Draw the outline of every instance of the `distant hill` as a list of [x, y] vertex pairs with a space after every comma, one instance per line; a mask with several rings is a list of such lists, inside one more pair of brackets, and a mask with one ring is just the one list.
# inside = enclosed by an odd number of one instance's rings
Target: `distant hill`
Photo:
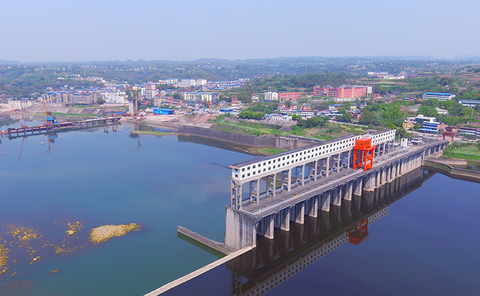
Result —
[[17, 65], [21, 64], [20, 62], [16, 61], [10, 61], [4, 60], [0, 60], [0, 65]]

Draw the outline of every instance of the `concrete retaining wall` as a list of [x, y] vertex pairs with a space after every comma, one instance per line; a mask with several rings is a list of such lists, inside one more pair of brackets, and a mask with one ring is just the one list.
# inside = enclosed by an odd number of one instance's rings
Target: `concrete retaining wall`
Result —
[[476, 171], [458, 168], [453, 167], [449, 165], [443, 163], [443, 161], [433, 160], [427, 160], [423, 163], [425, 167], [434, 169], [448, 176], [453, 178], [476, 182], [480, 182], [480, 172]]
[[319, 141], [306, 138], [297, 136], [280, 136], [276, 135], [275, 140], [275, 148], [290, 150], [307, 146], [315, 144], [319, 142]]
[[184, 125], [177, 128], [176, 131], [179, 134], [200, 136], [201, 137], [237, 144], [244, 146], [259, 148], [262, 147], [290, 150], [307, 146], [312, 145], [320, 141], [297, 136], [291, 136], [267, 135], [257, 136], [237, 133], [217, 130], [196, 126], [188, 125]]
[[254, 147], [275, 147], [275, 138], [272, 136], [256, 136], [236, 133], [216, 130], [207, 128], [200, 127], [196, 126], [185, 125], [178, 128], [178, 133], [181, 134], [191, 135], [195, 135], [207, 138], [238, 144], [245, 146]]

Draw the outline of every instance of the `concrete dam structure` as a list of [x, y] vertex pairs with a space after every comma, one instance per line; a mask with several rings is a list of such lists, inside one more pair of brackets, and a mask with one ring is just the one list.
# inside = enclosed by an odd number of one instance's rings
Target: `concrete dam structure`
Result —
[[[276, 230], [277, 234], [274, 239], [260, 239], [256, 248], [227, 262], [227, 268], [232, 272], [231, 295], [255, 296], [264, 294], [330, 253], [347, 242], [356, 245], [360, 243], [370, 235], [376, 235], [367, 231], [369, 226], [388, 214], [389, 206], [416, 189], [436, 173], [421, 168], [417, 168], [385, 184], [371, 192], [366, 190], [362, 196], [355, 196], [352, 201], [346, 201], [334, 212], [321, 211], [318, 217], [305, 217], [305, 224], [292, 223], [291, 230], [287, 231]], [[355, 231], [362, 224], [366, 226], [359, 241]]]
[[[229, 248], [237, 250], [247, 246], [256, 246], [257, 235], [273, 240], [275, 228], [288, 232], [292, 221], [298, 224], [305, 224], [305, 216], [317, 217], [319, 210], [326, 212], [335, 211], [345, 202], [350, 202], [357, 196], [362, 196], [362, 192], [374, 192], [375, 188], [391, 182], [397, 178], [421, 166], [424, 160], [441, 156], [448, 140], [432, 140], [417, 146], [395, 146], [395, 130], [384, 130], [359, 136], [349, 136], [319, 143], [274, 155], [232, 165], [231, 188], [231, 202], [226, 208], [226, 224], [225, 245]], [[375, 146], [373, 166], [368, 170], [353, 170], [353, 158], [355, 141], [361, 138], [370, 138]]]

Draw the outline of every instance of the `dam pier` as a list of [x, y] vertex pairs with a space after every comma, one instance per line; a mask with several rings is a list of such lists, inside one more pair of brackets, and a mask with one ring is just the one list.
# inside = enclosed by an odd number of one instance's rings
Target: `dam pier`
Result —
[[[415, 146], [408, 146], [406, 140], [400, 145], [395, 145], [395, 130], [384, 130], [362, 135], [354, 135], [323, 142], [285, 152], [232, 165], [231, 186], [231, 202], [226, 208], [226, 223], [225, 246], [235, 251], [248, 246], [256, 246], [257, 235], [270, 239], [274, 239], [275, 228], [290, 232], [290, 222], [305, 224], [305, 216], [317, 217], [319, 210], [326, 212], [338, 211], [343, 203], [351, 203], [354, 198], [359, 199], [363, 192], [372, 194], [365, 194], [364, 205], [360, 205], [360, 199], [355, 202], [358, 206], [368, 206], [378, 198], [375, 189], [393, 181], [397, 178], [421, 166], [424, 160], [441, 156], [448, 141], [432, 139], [428, 142]], [[374, 144], [370, 150], [361, 155], [355, 145], [357, 141], [366, 139]], [[354, 169], [358, 164], [358, 155], [365, 164], [363, 169]]]

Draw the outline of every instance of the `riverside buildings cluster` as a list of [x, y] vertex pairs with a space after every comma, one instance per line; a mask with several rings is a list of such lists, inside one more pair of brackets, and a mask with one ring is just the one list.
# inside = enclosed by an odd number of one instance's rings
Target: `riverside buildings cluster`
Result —
[[147, 103], [152, 103], [160, 106], [162, 102], [174, 105], [180, 105], [177, 99], [182, 98], [189, 106], [218, 104], [219, 99], [219, 94], [215, 91], [223, 90], [227, 90], [241, 86], [250, 79], [247, 78], [230, 81], [208, 81], [205, 79], [193, 79], [185, 78], [180, 80], [175, 78], [164, 79], [157, 82], [150, 81], [146, 83], [135, 85], [117, 84], [108, 82], [99, 77], [91, 77], [85, 78], [79, 77], [84, 80], [101, 82], [105, 86], [80, 89], [73, 88], [67, 85], [55, 88], [49, 87], [46, 92], [37, 99], [51, 103], [67, 103], [83, 105], [88, 105], [95, 104], [101, 101], [109, 104], [127, 104], [129, 95], [133, 96], [132, 92], [136, 92], [136, 96]]

